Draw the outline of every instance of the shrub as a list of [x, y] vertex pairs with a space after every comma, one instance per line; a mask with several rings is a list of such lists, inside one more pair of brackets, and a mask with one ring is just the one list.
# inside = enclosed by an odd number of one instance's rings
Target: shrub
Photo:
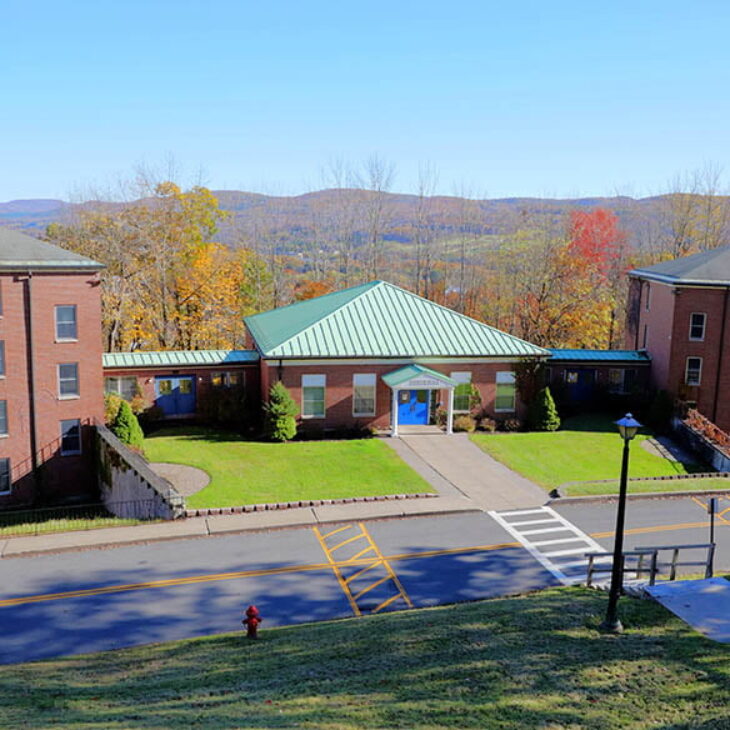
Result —
[[111, 427], [114, 434], [124, 443], [138, 450], [141, 450], [144, 442], [144, 436], [138, 420], [132, 411], [130, 405], [126, 401], [122, 400], [116, 417]]
[[123, 400], [119, 395], [111, 393], [106, 393], [104, 396], [104, 421], [107, 426], [111, 427], [116, 418]]
[[476, 428], [476, 421], [471, 415], [459, 415], [454, 419], [453, 426], [453, 430], [457, 432], [474, 432]]
[[274, 441], [282, 442], [290, 440], [296, 435], [297, 427], [295, 418], [298, 414], [299, 410], [286, 387], [279, 381], [272, 385], [269, 394], [269, 402], [264, 405], [265, 417], [265, 433], [268, 438]]
[[434, 420], [436, 425], [442, 427], [446, 425], [447, 419], [447, 411], [443, 408], [437, 408], [434, 414]]
[[137, 416], [143, 413], [147, 410], [148, 406], [147, 402], [144, 397], [141, 393], [136, 393], [133, 397], [129, 402], [132, 412]]
[[202, 417], [209, 423], [242, 431], [251, 425], [252, 420], [246, 397], [245, 388], [239, 384], [229, 387], [221, 387], [211, 388], [202, 400], [200, 408]]
[[514, 432], [522, 430], [523, 425], [520, 419], [516, 418], [507, 418], [499, 423], [500, 429], [506, 432]]
[[478, 428], [483, 431], [493, 433], [497, 430], [497, 421], [490, 417], [482, 417], [478, 422]]
[[528, 423], [531, 430], [540, 431], [556, 431], [560, 426], [560, 418], [549, 388], [545, 387], [538, 391], [534, 399], [530, 404], [528, 414]]

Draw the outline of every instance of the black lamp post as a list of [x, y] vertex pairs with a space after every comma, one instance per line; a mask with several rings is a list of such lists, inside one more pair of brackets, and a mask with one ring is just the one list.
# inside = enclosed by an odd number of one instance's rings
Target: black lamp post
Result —
[[636, 436], [641, 424], [633, 418], [632, 414], [628, 413], [625, 417], [616, 422], [620, 435], [624, 442], [621, 471], [619, 497], [616, 524], [614, 547], [609, 600], [605, 618], [600, 627], [601, 631], [616, 633], [622, 632], [623, 628], [618, 616], [617, 607], [622, 588], [623, 579], [622, 560], [627, 484], [629, 453], [629, 443]]

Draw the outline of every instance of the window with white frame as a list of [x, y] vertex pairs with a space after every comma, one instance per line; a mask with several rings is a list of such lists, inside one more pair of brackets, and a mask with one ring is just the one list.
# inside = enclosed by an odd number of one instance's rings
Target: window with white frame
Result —
[[79, 397], [78, 363], [65, 363], [58, 365], [58, 374], [59, 396], [61, 398]]
[[3, 400], [0, 403], [0, 436], [8, 436], [7, 408], [7, 401]]
[[495, 412], [514, 412], [516, 405], [516, 384], [515, 373], [512, 371], [496, 372], [496, 385]]
[[10, 458], [0, 458], [0, 494], [8, 494], [11, 490], [11, 481]]
[[136, 376], [109, 376], [105, 378], [105, 392], [118, 395], [124, 399], [129, 401], [137, 395], [138, 391], [137, 380]]
[[56, 334], [56, 339], [60, 341], [73, 341], [77, 340], [77, 310], [76, 305], [56, 305], [55, 310]]
[[450, 377], [458, 383], [454, 389], [453, 412], [468, 412], [470, 409], [470, 401], [472, 373], [468, 371], [463, 371], [459, 372], [451, 372]]
[[61, 451], [61, 455], [64, 456], [81, 454], [81, 427], [79, 418], [60, 421]]
[[705, 336], [706, 314], [704, 313], [692, 313], [690, 316], [690, 322], [689, 339], [692, 341], [703, 341]]
[[353, 416], [371, 416], [375, 415], [376, 409], [376, 374], [353, 374]]
[[701, 384], [702, 364], [702, 358], [696, 357], [688, 357], [686, 361], [685, 381], [686, 385], [694, 386], [698, 386]]
[[324, 418], [325, 414], [325, 403], [326, 375], [302, 375], [302, 418]]

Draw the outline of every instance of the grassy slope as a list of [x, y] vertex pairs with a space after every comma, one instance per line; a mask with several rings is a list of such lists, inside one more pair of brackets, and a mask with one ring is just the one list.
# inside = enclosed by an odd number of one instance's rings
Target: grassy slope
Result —
[[[629, 491], [634, 493], [649, 492], [659, 492], [724, 489], [730, 489], [730, 479], [719, 477], [698, 479], [662, 480], [631, 481], [628, 483]], [[608, 483], [604, 482], [584, 482], [561, 489], [562, 496], [598, 495], [618, 493], [619, 486], [618, 481]]]
[[705, 730], [730, 728], [730, 647], [705, 640], [656, 604], [623, 599], [620, 612], [629, 630], [620, 637], [602, 636], [595, 630], [605, 606], [606, 595], [583, 589], [554, 589], [533, 595], [359, 619], [264, 631], [260, 642], [248, 642], [240, 635], [228, 635], [18, 666], [0, 667], [0, 727], [182, 727], [437, 728], [585, 728], [590, 730], [701, 727]]
[[150, 461], [187, 464], [203, 469], [212, 477], [209, 485], [186, 500], [189, 507], [217, 507], [269, 502], [379, 495], [399, 493], [432, 492], [432, 488], [387, 446], [377, 439], [342, 441], [316, 441], [281, 444], [243, 441], [234, 436], [204, 429], [190, 429], [183, 431], [161, 431], [145, 439], [145, 453]]
[[[511, 468], [545, 487], [552, 488], [569, 481], [586, 481], [618, 478], [621, 464], [622, 442], [615, 428], [607, 419], [600, 417], [582, 417], [568, 420], [560, 431], [552, 433], [475, 434], [470, 437], [482, 449]], [[639, 443], [650, 436], [639, 434], [631, 444], [630, 477], [658, 476], [687, 472], [692, 468], [681, 464], [670, 462], [643, 449]], [[571, 489], [571, 494], [579, 494]]]

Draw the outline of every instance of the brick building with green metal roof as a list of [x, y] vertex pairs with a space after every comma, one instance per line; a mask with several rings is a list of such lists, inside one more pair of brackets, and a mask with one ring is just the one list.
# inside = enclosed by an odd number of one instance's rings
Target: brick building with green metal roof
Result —
[[503, 418], [520, 415], [523, 407], [516, 393], [514, 366], [525, 358], [547, 359], [550, 352], [384, 281], [375, 281], [249, 317], [245, 321], [252, 346], [260, 356], [261, 393], [267, 393], [271, 384], [280, 379], [300, 405], [303, 426], [325, 429], [347, 426], [390, 428], [395, 436], [400, 426], [422, 426], [433, 423], [438, 409], [444, 410], [448, 433], [452, 429], [453, 415], [468, 411], [471, 388], [477, 389], [485, 412]]

